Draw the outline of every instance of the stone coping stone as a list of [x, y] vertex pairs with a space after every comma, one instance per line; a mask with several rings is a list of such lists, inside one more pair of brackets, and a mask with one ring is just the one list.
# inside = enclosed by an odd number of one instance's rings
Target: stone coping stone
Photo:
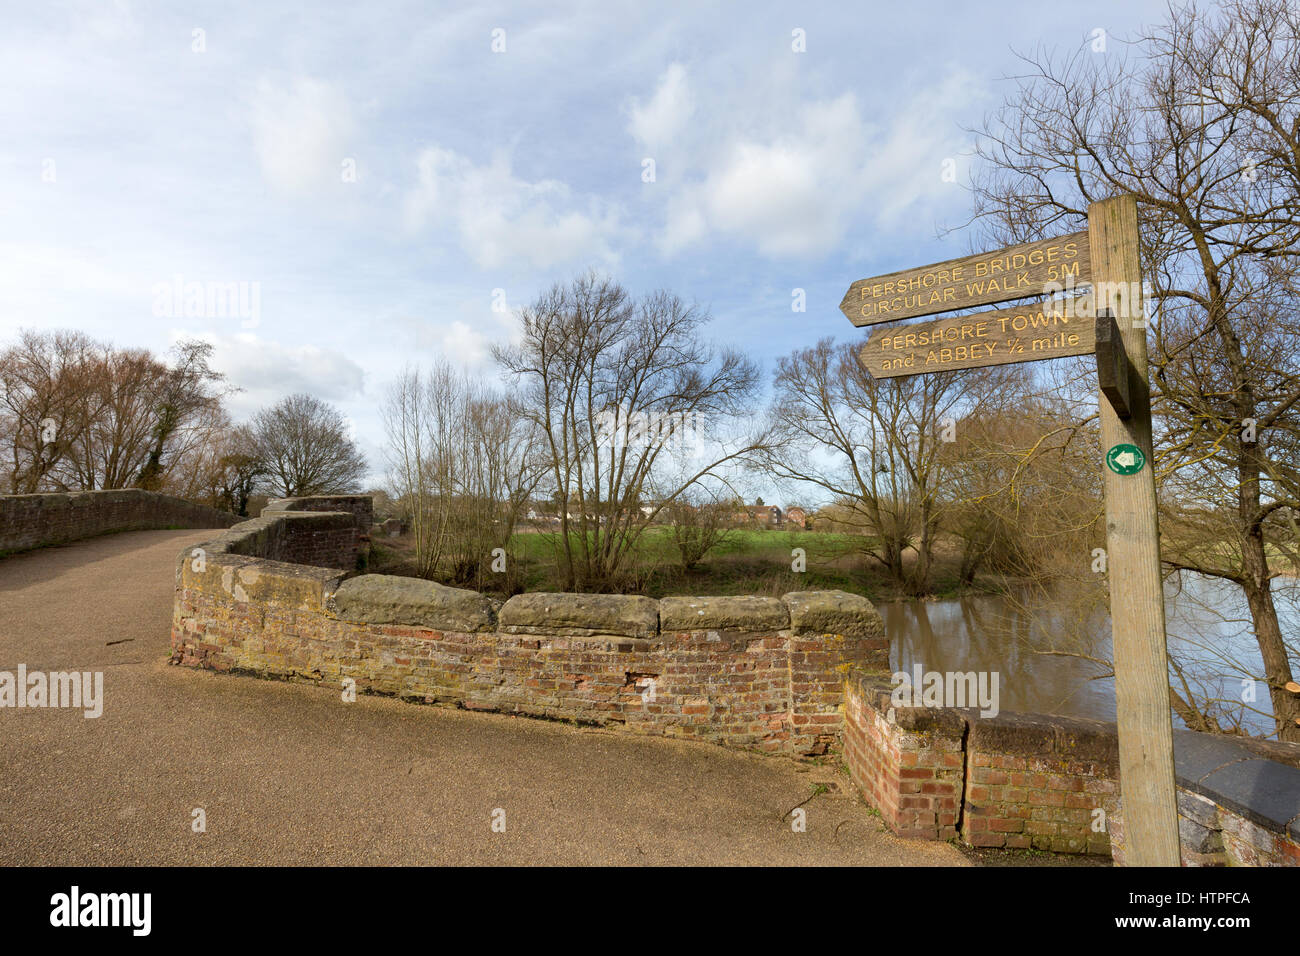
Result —
[[496, 602], [476, 591], [453, 588], [429, 580], [391, 575], [367, 574], [345, 580], [338, 587], [329, 603], [329, 610], [335, 618], [346, 622], [416, 626], [444, 632], [471, 633], [493, 630], [496, 618]]
[[1195, 789], [1211, 797], [1215, 802], [1272, 831], [1283, 833], [1290, 827], [1291, 834], [1300, 834], [1300, 829], [1295, 825], [1300, 819], [1300, 769], [1261, 758], [1232, 763], [1210, 773], [1197, 784]]
[[782, 599], [789, 610], [790, 624], [794, 636], [831, 633], [859, 639], [884, 638], [884, 624], [880, 613], [868, 599], [839, 590], [799, 591], [785, 594]]
[[777, 598], [756, 596], [720, 596], [716, 597], [665, 597], [658, 601], [659, 625], [662, 632], [685, 632], [715, 629], [754, 632], [777, 631], [789, 628], [790, 618], [786, 604]]
[[[184, 549], [178, 556], [176, 579], [179, 586], [198, 589], [211, 596], [251, 604], [269, 602], [287, 606], [313, 610], [320, 610], [326, 595], [344, 578], [340, 571], [212, 550], [207, 544]], [[201, 548], [206, 552], [201, 562], [197, 562], [194, 551]], [[201, 571], [195, 568], [196, 563], [203, 567]]]
[[966, 722], [961, 715], [950, 709], [940, 709], [921, 707], [909, 707], [895, 708], [891, 707], [885, 711], [887, 719], [891, 712], [894, 716], [893, 723], [905, 731], [916, 733], [924, 733], [956, 739], [960, 739], [966, 731]]
[[1248, 737], [1225, 735], [1206, 735], [1191, 731], [1175, 730], [1175, 738], [1181, 733], [1198, 736], [1213, 736], [1218, 739], [1230, 742], [1241, 748], [1247, 756], [1274, 761], [1300, 769], [1300, 743], [1289, 742]]
[[287, 511], [309, 512], [317, 510], [317, 506], [333, 503], [364, 507], [373, 504], [372, 496], [363, 494], [339, 494], [335, 495], [319, 495], [269, 499], [262, 511], [282, 512]]
[[894, 685], [889, 677], [855, 668], [850, 679], [857, 684], [867, 704], [883, 715], [894, 712], [894, 723], [908, 731], [942, 732], [953, 735], [966, 734], [966, 750], [972, 753], [998, 753], [1086, 762], [1104, 765], [1112, 776], [1118, 776], [1118, 740], [1114, 724], [1082, 718], [1065, 717], [1056, 715], [1001, 712], [995, 717], [982, 717], [978, 708], [894, 707], [891, 697]]
[[1253, 755], [1238, 739], [1223, 735], [1174, 730], [1175, 771], [1180, 783], [1194, 787], [1207, 776], [1217, 770], [1231, 764], [1251, 759]]
[[1048, 757], [1097, 764], [1106, 767], [1110, 775], [1117, 777], [1119, 765], [1117, 730], [1113, 723], [1058, 715], [1003, 712], [991, 717], [983, 717], [969, 707], [966, 711], [969, 730], [967, 746], [969, 752], [1001, 753], [1029, 757]]
[[320, 495], [270, 499], [264, 507], [262, 514], [280, 514], [288, 512], [308, 513], [319, 512], [346, 512], [352, 515], [354, 522], [364, 530], [368, 530], [373, 522], [373, 496], [363, 494], [338, 494], [336, 495]]
[[501, 607], [498, 617], [500, 630], [507, 633], [587, 636], [610, 635], [640, 638], [654, 637], [658, 634], [659, 602], [646, 597], [625, 595], [534, 592], [513, 596]]

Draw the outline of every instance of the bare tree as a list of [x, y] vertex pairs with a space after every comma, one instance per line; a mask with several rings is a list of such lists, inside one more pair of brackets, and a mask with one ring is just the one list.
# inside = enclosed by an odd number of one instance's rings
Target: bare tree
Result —
[[295, 394], [260, 412], [253, 419], [252, 428], [256, 443], [256, 454], [266, 471], [265, 481], [270, 493], [282, 497], [296, 497], [306, 495], [348, 493], [358, 488], [367, 471], [365, 459], [349, 435], [346, 421], [341, 413], [331, 405], [306, 394]]
[[[1139, 204], [1143, 268], [1159, 311], [1150, 336], [1158, 489], [1163, 507], [1162, 557], [1169, 568], [1213, 576], [1240, 587], [1248, 606], [1279, 738], [1300, 741], [1300, 698], [1286, 691], [1295, 655], [1280, 630], [1272, 583], [1281, 572], [1271, 554], [1294, 555], [1300, 487], [1296, 453], [1300, 434], [1300, 367], [1294, 347], [1300, 328], [1300, 10], [1285, 0], [1239, 0], [1207, 13], [1192, 5], [1171, 9], [1165, 24], [1137, 40], [1134, 57], [1039, 53], [1024, 58], [1028, 68], [1002, 110], [986, 122], [980, 151], [984, 169], [975, 183], [976, 216], [995, 239], [1030, 239], [1082, 224], [1089, 203], [1116, 193], [1133, 193]], [[1178, 697], [1181, 683], [1173, 673], [1170, 692]]]
[[954, 440], [940, 450], [947, 462], [942, 493], [945, 530], [962, 541], [959, 581], [969, 585], [982, 568], [1021, 584], [1031, 579], [1049, 589], [1063, 578], [1086, 572], [1091, 549], [1104, 544], [1101, 477], [1096, 468], [1099, 434], [1095, 417], [1079, 421], [1073, 406], [1050, 395], [1018, 394], [1012, 406], [984, 408], [980, 414], [964, 416], [955, 430]]
[[[876, 380], [860, 365], [854, 344], [835, 345], [829, 338], [778, 361], [771, 412], [771, 447], [756, 460], [779, 480], [804, 483], [835, 499], [837, 521], [862, 534], [862, 552], [879, 565], [905, 594], [929, 593], [935, 539], [942, 514], [942, 494], [949, 457], [940, 453], [947, 439], [952, 439], [961, 416], [981, 414], [1001, 396], [1012, 392], [1005, 384], [1021, 373], [1012, 367]], [[904, 560], [909, 549], [915, 552], [914, 562]]]
[[482, 588], [496, 585], [509, 591], [517, 579], [517, 560], [507, 559], [517, 521], [541, 475], [535, 451], [535, 431], [514, 400], [442, 361], [426, 373], [410, 368], [391, 386], [383, 411], [386, 432], [390, 482], [407, 511], [415, 541], [417, 570], [423, 577], [443, 576], [459, 584]]
[[100, 347], [81, 332], [61, 331], [42, 333], [24, 330], [16, 343], [0, 352], [0, 438], [5, 456], [3, 479], [6, 493], [21, 494], [68, 487], [58, 473], [99, 414], [101, 403], [94, 385]]
[[172, 351], [172, 364], [165, 363], [146, 350], [99, 346], [92, 370], [92, 401], [97, 411], [77, 437], [62, 468], [65, 483], [85, 490], [135, 487], [158, 491], [167, 481], [169, 469], [193, 447], [207, 441], [213, 428], [225, 421], [221, 401], [229, 389], [224, 387], [224, 377], [209, 367], [211, 344], [197, 341], [180, 342]]
[[258, 452], [258, 447], [250, 427], [243, 425], [225, 433], [219, 440], [217, 446], [215, 492], [216, 506], [240, 516], [249, 516], [249, 503], [259, 483], [267, 473], [266, 464]]
[[90, 490], [135, 487], [150, 489], [189, 487], [196, 476], [171, 476], [178, 463], [199, 461], [195, 451], [210, 443], [213, 432], [225, 426], [223, 376], [209, 368], [210, 344], [184, 341], [174, 348], [170, 366], [144, 349], [118, 349], [92, 340], [79, 332], [23, 333], [15, 344], [0, 352], [0, 437], [5, 447], [8, 490], [15, 493], [54, 489]]
[[[710, 346], [699, 337], [709, 315], [663, 290], [636, 299], [613, 280], [588, 273], [565, 286], [557, 285], [521, 311], [519, 344], [493, 349], [497, 362], [517, 383], [524, 412], [540, 431], [551, 491], [560, 507], [559, 555], [566, 588], [586, 590], [616, 589], [643, 530], [665, 506], [703, 476], [755, 448], [760, 442], [739, 437], [741, 416], [751, 411], [759, 380], [756, 366], [738, 352]], [[658, 483], [668, 463], [681, 466], [681, 443], [700, 438], [701, 458], [680, 477]], [[730, 447], [712, 440], [724, 436], [732, 428]]]
[[257, 453], [255, 440], [248, 425], [232, 427], [223, 411], [214, 416], [204, 429], [194, 429], [196, 440], [187, 444], [169, 469], [164, 489], [167, 493], [191, 500], [201, 501], [211, 506], [241, 516], [248, 516], [249, 503], [259, 483], [265, 474], [265, 468]]
[[164, 480], [169, 458], [186, 439], [201, 439], [205, 431], [202, 420], [205, 414], [220, 409], [220, 396], [214, 390], [225, 377], [211, 368], [209, 362], [213, 347], [210, 343], [195, 340], [179, 342], [172, 350], [173, 361], [165, 370], [151, 404], [151, 426], [145, 458], [136, 478], [136, 486], [147, 490], [160, 488]]
[[390, 387], [382, 411], [387, 440], [386, 451], [389, 467], [389, 481], [396, 497], [405, 510], [414, 540], [417, 572], [421, 577], [433, 577], [439, 568], [449, 532], [451, 517], [450, 491], [447, 486], [447, 470], [453, 463], [451, 434], [456, 417], [455, 378], [449, 366], [439, 363], [428, 375], [409, 367]]

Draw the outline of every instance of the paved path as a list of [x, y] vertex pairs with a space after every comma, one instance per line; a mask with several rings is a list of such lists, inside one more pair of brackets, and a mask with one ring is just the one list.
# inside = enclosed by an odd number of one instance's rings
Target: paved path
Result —
[[[968, 865], [953, 846], [899, 841], [888, 834], [855, 796], [832, 792], [810, 798], [821, 781], [843, 790], [845, 778], [835, 769], [733, 752], [714, 746], [628, 736], [520, 718], [470, 713], [367, 697], [345, 705], [336, 690], [220, 675], [167, 665], [174, 559], [182, 547], [211, 537], [210, 531], [131, 532], [0, 559], [0, 671], [103, 670], [105, 712], [89, 720], [79, 711], [0, 708], [0, 864], [849, 864]], [[786, 812], [806, 801], [807, 833], [793, 833]], [[193, 808], [206, 811], [207, 833], [191, 832]], [[491, 832], [491, 813], [505, 809], [506, 833]]]

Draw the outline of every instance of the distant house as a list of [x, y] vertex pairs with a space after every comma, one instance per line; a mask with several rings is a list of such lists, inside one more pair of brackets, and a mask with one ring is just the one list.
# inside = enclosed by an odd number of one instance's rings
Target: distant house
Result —
[[735, 520], [741, 524], [756, 525], [767, 528], [776, 528], [781, 526], [783, 518], [781, 509], [776, 506], [764, 505], [756, 502], [753, 506], [745, 506], [735, 514]]
[[785, 520], [786, 524], [802, 529], [807, 529], [807, 516], [804, 510], [798, 506], [794, 506], [787, 509], [785, 513]]

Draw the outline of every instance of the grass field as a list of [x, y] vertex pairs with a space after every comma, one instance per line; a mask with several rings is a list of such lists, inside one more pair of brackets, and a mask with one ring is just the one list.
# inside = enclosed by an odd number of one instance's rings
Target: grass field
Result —
[[[863, 536], [841, 533], [738, 529], [730, 533], [692, 572], [684, 571], [669, 528], [652, 527], [639, 539], [632, 566], [621, 591], [649, 596], [754, 594], [777, 596], [795, 590], [840, 589], [878, 601], [902, 596], [876, 563], [862, 553]], [[564, 589], [557, 572], [560, 537], [555, 533], [516, 533], [508, 551], [522, 569], [515, 579], [514, 590], [553, 591]], [[378, 573], [409, 574], [412, 543], [406, 537], [377, 539], [370, 569]], [[958, 592], [955, 562], [944, 548], [938, 548], [932, 593], [946, 597]], [[792, 569], [796, 547], [805, 552], [806, 569], [799, 573]]]

